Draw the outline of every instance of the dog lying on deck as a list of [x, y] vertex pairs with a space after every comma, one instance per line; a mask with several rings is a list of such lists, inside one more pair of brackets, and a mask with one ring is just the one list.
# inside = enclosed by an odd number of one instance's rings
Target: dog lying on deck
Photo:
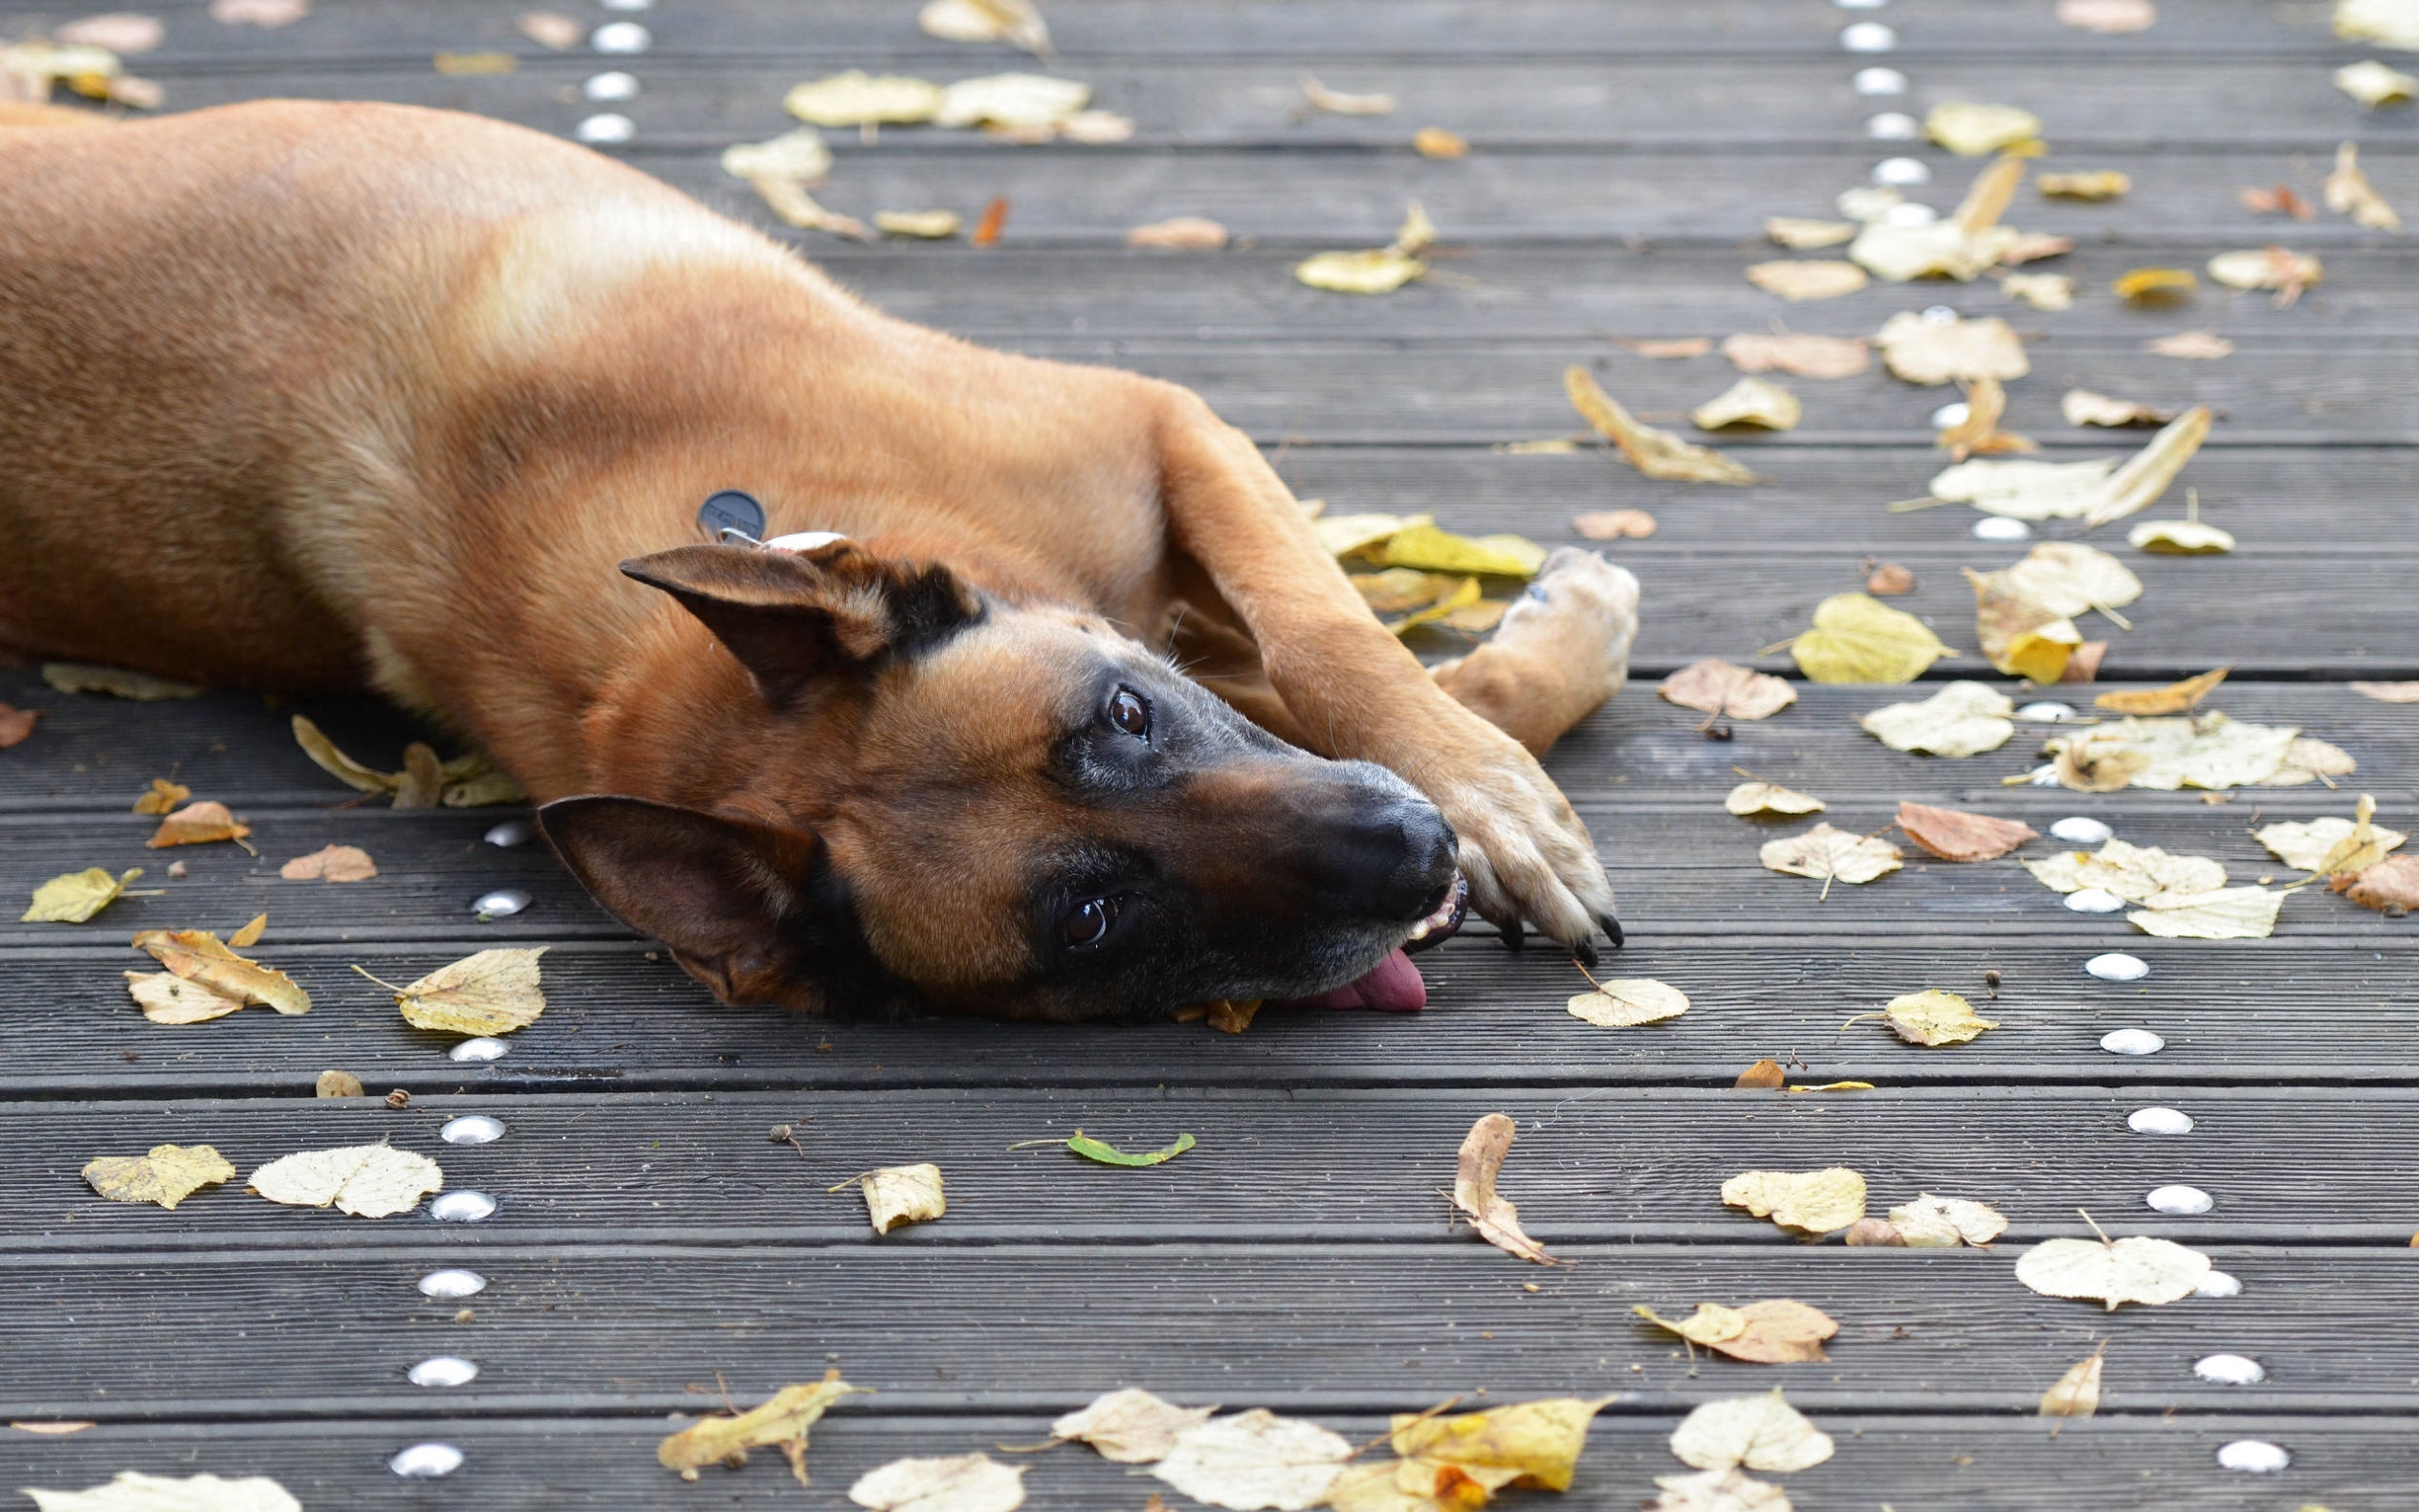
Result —
[[[1117, 371], [1009, 357], [882, 317], [772, 241], [597, 153], [482, 118], [401, 107], [264, 101], [127, 124], [20, 105], [0, 121], [0, 643], [223, 686], [319, 693], [371, 687], [475, 738], [540, 801], [545, 834], [593, 895], [730, 1002], [856, 1007], [917, 1001], [999, 1016], [1080, 1019], [1230, 997], [1418, 1007], [1425, 991], [1402, 951], [1457, 928], [1463, 897], [1516, 943], [1529, 926], [1589, 960], [1598, 928], [1619, 942], [1612, 891], [1586, 830], [1534, 758], [1623, 682], [1638, 584], [1589, 552], [1558, 551], [1491, 642], [1431, 674], [1376, 622], [1256, 447], [1185, 389]], [[770, 543], [705, 543], [699, 506], [725, 490], [760, 499]]]

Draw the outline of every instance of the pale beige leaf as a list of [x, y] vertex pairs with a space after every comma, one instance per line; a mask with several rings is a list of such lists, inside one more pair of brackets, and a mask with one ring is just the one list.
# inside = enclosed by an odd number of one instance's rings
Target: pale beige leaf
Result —
[[280, 867], [279, 876], [285, 880], [321, 880], [333, 883], [347, 883], [367, 880], [378, 874], [374, 860], [365, 852], [355, 846], [331, 844], [318, 851], [290, 860]]
[[918, 27], [928, 34], [949, 40], [975, 42], [1002, 40], [1037, 55], [1048, 55], [1051, 42], [1045, 22], [1029, 0], [932, 0], [919, 11]]
[[539, 958], [548, 948], [493, 948], [442, 967], [394, 993], [404, 1019], [417, 1028], [473, 1036], [499, 1036], [526, 1026], [542, 1015], [545, 1003], [540, 985]]
[[[2380, 194], [2358, 164], [2358, 144], [2347, 142], [2340, 143], [2334, 167], [2323, 186], [2323, 196], [2329, 210], [2349, 215], [2358, 224], [2368, 230], [2400, 230], [2401, 217]], [[2297, 286], [2316, 281], [2315, 276], [2301, 277], [2297, 274], [2289, 279]], [[2316, 259], [2306, 259], [2313, 274], [2317, 268]]]
[[205, 1187], [217, 1185], [232, 1178], [237, 1171], [211, 1146], [205, 1144], [187, 1147], [165, 1143], [153, 1147], [146, 1155], [131, 1157], [99, 1157], [85, 1164], [81, 1173], [97, 1194], [111, 1200], [129, 1203], [152, 1203], [173, 1212], [179, 1202]]
[[1685, 995], [1665, 983], [1648, 978], [1609, 978], [1599, 982], [1597, 990], [1570, 997], [1567, 1007], [1572, 1016], [1600, 1027], [1628, 1027], [1664, 1020], [1683, 1015], [1690, 1003]]
[[1743, 373], [1780, 371], [1806, 378], [1830, 379], [1852, 377], [1866, 371], [1870, 361], [1870, 344], [1863, 340], [1797, 333], [1738, 333], [1724, 339], [1720, 351]]
[[2063, 893], [2095, 887], [2146, 908], [2166, 908], [2179, 901], [2223, 888], [2228, 876], [2223, 865], [2210, 858], [2170, 854], [2158, 847], [2139, 847], [2113, 838], [2095, 854], [2064, 853], [2042, 860], [2022, 863], [2044, 885]]
[[874, 217], [874, 227], [886, 234], [904, 238], [936, 240], [954, 237], [962, 226], [961, 218], [955, 212], [944, 209], [918, 211], [878, 211]]
[[1584, 367], [1573, 364], [1565, 370], [1566, 394], [1579, 413], [1619, 449], [1623, 456], [1644, 475], [1660, 479], [1746, 485], [1760, 481], [1755, 473], [1716, 451], [1689, 444], [1673, 433], [1638, 423], [1618, 402], [1607, 395]]
[[1995, 859], [2038, 835], [2023, 822], [1902, 800], [1897, 815], [1899, 825], [1921, 848], [1944, 860], [1966, 863]]
[[2071, 275], [2053, 274], [2011, 274], [2001, 281], [2001, 290], [2011, 297], [2019, 299], [2038, 310], [2054, 312], [2071, 309], [2074, 303], [2076, 281]]
[[1971, 228], [1959, 219], [1943, 219], [1918, 225], [1904, 225], [1885, 220], [1866, 225], [1849, 248], [1849, 257], [1875, 276], [1890, 282], [1905, 282], [1927, 277], [1946, 277], [1968, 282], [1996, 264], [2007, 261], [2022, 241], [2022, 232], [1993, 224]]
[[2003, 574], [2012, 588], [2062, 616], [2079, 615], [2094, 609], [2121, 608], [2137, 601], [2144, 590], [2141, 580], [2117, 558], [2080, 542], [2054, 541], [2039, 543]]
[[2071, 1368], [2042, 1395], [2037, 1414], [2043, 1417], [2090, 1417], [2096, 1413], [2100, 1398], [2104, 1344], [2090, 1356]]
[[938, 86], [919, 78], [896, 76], [872, 77], [857, 69], [793, 86], [784, 97], [783, 106], [792, 116], [817, 126], [836, 127], [886, 123], [911, 123], [931, 120], [940, 108], [943, 93]]
[[1924, 127], [1928, 138], [1963, 157], [1984, 156], [2014, 143], [2039, 138], [2042, 124], [2036, 116], [2020, 108], [2005, 105], [1949, 101], [1935, 105], [1926, 115]]
[[2144, 449], [2111, 474], [2103, 491], [2083, 514], [2086, 528], [2096, 527], [2140, 511], [2161, 498], [2184, 465], [2197, 450], [2210, 430], [2211, 411], [2206, 406], [2193, 406], [2166, 427]]
[[1675, 339], [1614, 339], [1614, 344], [1623, 350], [1649, 360], [1683, 360], [1703, 356], [1712, 350], [1712, 341], [1708, 337]]
[[1655, 534], [1659, 524], [1654, 515], [1642, 510], [1625, 509], [1612, 511], [1593, 512], [1574, 516], [1572, 522], [1573, 530], [1585, 538], [1598, 540], [1649, 537]]
[[64, 662], [48, 662], [41, 666], [41, 675], [46, 685], [62, 693], [95, 692], [141, 702], [196, 698], [205, 690], [197, 686], [125, 668]]
[[219, 996], [268, 1006], [284, 1015], [307, 1014], [312, 1002], [307, 993], [283, 973], [244, 958], [209, 931], [152, 930], [136, 934], [132, 946], [145, 951], [176, 976], [200, 984]]
[[1835, 1442], [1788, 1404], [1777, 1388], [1767, 1394], [1713, 1400], [1696, 1407], [1672, 1434], [1670, 1447], [1675, 1456], [1693, 1468], [1709, 1471], [1744, 1468], [1784, 1473], [1809, 1469], [1833, 1457]]
[[2370, 109], [2389, 103], [2407, 102], [2419, 96], [2419, 77], [2401, 72], [2374, 59], [2368, 59], [2336, 69], [2332, 80], [2339, 90]]
[[1324, 515], [1310, 521], [1312, 532], [1322, 547], [1339, 559], [1368, 552], [1406, 530], [1433, 522], [1432, 515], [1404, 515], [1374, 514]]
[[1743, 1207], [1757, 1216], [1769, 1216], [1775, 1224], [1819, 1236], [1846, 1228], [1865, 1216], [1866, 1179], [1854, 1170], [1836, 1167], [1817, 1171], [1798, 1172], [1749, 1171], [1726, 1179], [1720, 1194], [1726, 1205]]
[[1818, 1308], [1784, 1298], [1748, 1304], [1739, 1308], [1701, 1303], [1691, 1317], [1676, 1321], [1663, 1319], [1643, 1304], [1633, 1307], [1634, 1312], [1699, 1345], [1749, 1363], [1775, 1364], [1818, 1362], [1827, 1359], [1821, 1344], [1837, 1333], [1837, 1324]]
[[2311, 778], [2289, 776], [2286, 769], [2299, 734], [2295, 728], [2260, 726], [2213, 712], [2187, 717], [2124, 719], [2046, 741], [2046, 748], [2055, 755], [2057, 781], [2081, 791], [2114, 791], [2128, 785], [2165, 791], [2186, 787], [2223, 788], [2255, 784], [2289, 785]]
[[2346, 685], [2353, 692], [2377, 701], [2394, 704], [2419, 704], [2419, 681], [2393, 682], [2372, 681], [2352, 681]]
[[1792, 251], [1811, 251], [1845, 243], [1853, 239], [1858, 229], [1858, 223], [1770, 215], [1764, 220], [1765, 232], [1774, 243]]
[[2214, 255], [2206, 268], [2212, 280], [2224, 286], [2243, 290], [2279, 290], [2278, 307], [2288, 304], [2300, 290], [2322, 281], [2324, 269], [2318, 258], [2273, 246], [2263, 249], [2232, 251]]
[[1391, 293], [1425, 274], [1429, 266], [1422, 260], [1391, 247], [1365, 251], [1319, 252], [1296, 265], [1294, 272], [1299, 282], [1321, 290], [1361, 295]]
[[2137, 1236], [2109, 1243], [2098, 1239], [2054, 1238], [2035, 1245], [2019, 1258], [2014, 1270], [2019, 1282], [2044, 1296], [2101, 1301], [2111, 1312], [2123, 1303], [2160, 1305], [2189, 1296], [2211, 1268], [2210, 1257], [2168, 1240]]
[[1014, 1512], [1025, 1500], [1022, 1479], [1025, 1466], [1003, 1466], [979, 1452], [956, 1457], [900, 1458], [861, 1476], [847, 1493], [850, 1501], [874, 1512]]
[[1305, 99], [1312, 110], [1348, 116], [1378, 116], [1390, 114], [1397, 107], [1394, 95], [1381, 93], [1355, 94], [1334, 91], [1322, 84], [1315, 77], [1305, 74], [1300, 80]]
[[1659, 695], [1674, 704], [1724, 717], [1759, 721], [1789, 707], [1797, 700], [1793, 688], [1787, 680], [1732, 664], [1717, 657], [1707, 657], [1692, 663], [1670, 675], [1658, 688]]
[[869, 1390], [848, 1385], [834, 1369], [819, 1383], [787, 1385], [759, 1406], [738, 1414], [708, 1416], [660, 1440], [657, 1453], [659, 1464], [693, 1479], [703, 1467], [730, 1461], [756, 1447], [776, 1447], [782, 1451], [800, 1486], [809, 1484], [804, 1462], [810, 1431], [832, 1403], [849, 1394], [871, 1394]]
[[51, 35], [55, 42], [75, 47], [91, 46], [122, 55], [148, 52], [158, 47], [165, 36], [165, 24], [157, 17], [130, 12], [114, 12], [88, 16], [52, 29]]
[[315, 1096], [321, 1098], [346, 1098], [366, 1096], [365, 1089], [358, 1077], [340, 1069], [329, 1069], [321, 1072], [315, 1082]]
[[1229, 239], [1228, 230], [1220, 222], [1198, 216], [1181, 216], [1131, 228], [1124, 240], [1128, 247], [1162, 250], [1217, 250], [1226, 246]]
[[1235, 1512], [1254, 1512], [1265, 1508], [1286, 1512], [1305, 1512], [1321, 1504], [1353, 1449], [1352, 1442], [1313, 1423], [1278, 1416], [1263, 1408], [1211, 1420], [1179, 1435], [1172, 1450], [1153, 1467], [1152, 1475], [1190, 1498]]
[[1684, 1475], [1656, 1476], [1659, 1496], [1644, 1504], [1645, 1512], [1792, 1512], [1792, 1502], [1781, 1487], [1749, 1479], [1734, 1466]]
[[2235, 343], [2208, 332], [2188, 331], [2144, 342], [2144, 349], [2156, 355], [2184, 360], [2214, 361], [2232, 355]]
[[2061, 24], [2107, 34], [2132, 33], [2149, 29], [2156, 21], [2156, 11], [2153, 0], [2058, 0], [2056, 14]]
[[2195, 520], [2142, 521], [2129, 530], [2126, 541], [2137, 549], [2158, 555], [2217, 555], [2232, 551], [2236, 544], [2234, 537], [2223, 529]]
[[1777, 784], [1757, 780], [1748, 780], [1736, 785], [1725, 799], [1726, 811], [1739, 817], [1784, 816], [1794, 817], [1825, 811], [1827, 805], [1822, 800]]
[[1876, 837], [1852, 835], [1824, 822], [1802, 834], [1765, 843], [1758, 851], [1761, 864], [1770, 870], [1828, 882], [1864, 884], [1902, 867], [1899, 848]]
[[127, 884], [143, 875], [143, 867], [130, 868], [116, 876], [98, 866], [79, 872], [63, 874], [46, 881], [33, 892], [29, 908], [19, 922], [85, 923], [122, 894]]
[[[941, 90], [932, 117], [935, 124], [946, 128], [983, 126], [1013, 129], [1051, 127], [1076, 115], [1090, 101], [1091, 88], [1076, 80], [1032, 74], [1009, 73], [956, 81]], [[816, 124], [840, 124], [817, 120]]]
[[131, 1470], [120, 1472], [110, 1482], [78, 1492], [26, 1488], [24, 1494], [33, 1500], [38, 1512], [302, 1512], [302, 1504], [274, 1479], [258, 1477], [229, 1480], [208, 1474], [180, 1479], [153, 1476]]
[[861, 1188], [876, 1234], [886, 1234], [898, 1224], [935, 1220], [945, 1215], [946, 1207], [943, 1174], [935, 1164], [921, 1164], [871, 1170], [828, 1190], [835, 1193], [853, 1185]]
[[1902, 311], [1888, 319], [1874, 339], [1889, 372], [1907, 383], [1927, 385], [1989, 378], [2006, 381], [2026, 376], [2031, 368], [2020, 340], [2005, 320], [1996, 317], [1934, 322], [1914, 312]]
[[1391, 1446], [1406, 1458], [1458, 1466], [1489, 1486], [1505, 1483], [1555, 1491], [1569, 1489], [1594, 1416], [1616, 1396], [1590, 1399], [1569, 1397], [1535, 1399], [1457, 1415], [1397, 1414], [1392, 1420]]
[[1909, 1247], [1987, 1247], [2010, 1226], [2004, 1216], [1986, 1204], [1971, 1200], [1921, 1194], [1912, 1203], [1890, 1210], [1888, 1218]]
[[174, 1025], [205, 1021], [237, 1012], [248, 1005], [242, 998], [221, 995], [195, 981], [188, 981], [171, 973], [141, 973], [123, 972], [131, 995], [150, 1022]]
[[1104, 1394], [1084, 1408], [1055, 1419], [1050, 1427], [1054, 1437], [1087, 1442], [1106, 1458], [1122, 1463], [1150, 1463], [1165, 1457], [1179, 1435], [1210, 1419], [1217, 1408], [1180, 1408], [1146, 1391], [1129, 1388]]
[[1907, 1042], [1935, 1046], [1968, 1042], [1999, 1023], [1978, 1017], [1968, 1000], [1953, 993], [1928, 989], [1896, 997], [1880, 1013], [1897, 1035]]
[[2135, 401], [2120, 400], [2079, 388], [2067, 390], [2061, 400], [2061, 415], [2069, 426], [2127, 427], [2164, 424], [2173, 419], [2178, 411]]
[[[2331, 815], [2308, 822], [2287, 822], [2272, 823], [2254, 832], [2254, 838], [2285, 864], [2302, 871], [2341, 870], [2342, 866], [2329, 867], [2325, 865], [2342, 844], [2355, 835], [2356, 822]], [[2403, 845], [2408, 838], [2402, 832], [2377, 826], [2371, 831], [2371, 844], [2378, 847], [2378, 854], [2366, 864], [2373, 865], [2386, 853]]]
[[2176, 897], [2155, 908], [2127, 913], [2128, 920], [2144, 932], [2157, 937], [2215, 940], [2267, 938], [2273, 933], [2285, 893], [2257, 887], [2246, 887]]
[[1516, 1133], [1516, 1124], [1505, 1114], [1489, 1113], [1475, 1122], [1459, 1150], [1453, 1197], [1457, 1209], [1469, 1217], [1475, 1230], [1488, 1242], [1520, 1259], [1547, 1265], [1560, 1263], [1521, 1229], [1516, 1206], [1498, 1193], [1496, 1186], [1502, 1166]]
[[1793, 302], [1839, 297], [1864, 289], [1869, 283], [1868, 273], [1855, 262], [1832, 259], [1769, 261], [1748, 266], [1745, 274], [1749, 282], [1761, 289]]
[[2410, 0], [2336, 0], [2333, 23], [2336, 36], [2348, 41], [2373, 41], [2390, 48], [2419, 51], [2419, 5]]
[[2357, 762], [2349, 754], [2329, 742], [2312, 737], [2297, 736], [2287, 747], [2285, 757], [2275, 772], [2259, 779], [2258, 786], [2292, 786], [2349, 775], [2357, 770]]
[[1690, 420], [1702, 429], [1713, 430], [1737, 424], [1782, 431], [1793, 428], [1802, 417], [1802, 404], [1784, 387], [1759, 378], [1744, 376], [1726, 391], [1693, 409]]
[[2081, 516], [2101, 494], [2118, 463], [2113, 458], [2072, 463], [2055, 463], [2022, 460], [1974, 460], [1957, 464], [1935, 476], [1927, 487], [1931, 495], [1947, 502], [1966, 502], [1986, 513], [2033, 521]]
[[438, 1165], [428, 1157], [381, 1144], [299, 1152], [269, 1163], [255, 1170], [248, 1183], [250, 1191], [275, 1203], [314, 1207], [334, 1206], [351, 1216], [378, 1218], [411, 1212], [425, 1195], [443, 1190], [444, 1178]]
[[1970, 756], [1996, 749], [2012, 737], [2013, 704], [2008, 697], [1980, 683], [1961, 680], [1950, 682], [1929, 699], [1887, 706], [1859, 717], [1860, 726], [1894, 750], [1951, 757]]

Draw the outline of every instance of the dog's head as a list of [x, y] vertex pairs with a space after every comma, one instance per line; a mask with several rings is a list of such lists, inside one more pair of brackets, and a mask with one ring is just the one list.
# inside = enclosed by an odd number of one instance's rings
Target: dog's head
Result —
[[904, 998], [1009, 1018], [1124, 1017], [1207, 999], [1310, 997], [1363, 978], [1401, 980], [1393, 953], [1418, 931], [1440, 930], [1458, 908], [1454, 835], [1432, 804], [1384, 768], [1318, 758], [1275, 738], [1107, 623], [1068, 611], [1015, 607], [978, 593], [945, 567], [906, 564], [843, 542], [797, 555], [732, 546], [686, 547], [623, 564], [628, 576], [668, 592], [711, 631], [747, 675], [722, 685], [747, 708], [748, 756], [702, 756], [747, 771], [609, 774], [628, 791], [717, 796], [696, 807], [617, 795], [562, 799], [540, 810], [547, 835], [592, 894], [632, 927], [662, 940], [726, 1001], [847, 1007]]

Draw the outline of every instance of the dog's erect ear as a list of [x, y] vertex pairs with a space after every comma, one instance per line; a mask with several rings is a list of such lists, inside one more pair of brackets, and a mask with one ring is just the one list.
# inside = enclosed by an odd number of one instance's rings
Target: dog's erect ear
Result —
[[681, 963], [729, 1003], [821, 1008], [835, 988], [846, 997], [882, 993], [875, 967], [817, 836], [620, 795], [556, 800], [538, 810], [543, 832], [579, 880], [607, 909], [634, 929], [671, 947]]
[[939, 642], [981, 616], [981, 599], [944, 565], [894, 562], [844, 540], [801, 554], [733, 545], [687, 545], [620, 563], [625, 575], [672, 595], [744, 664], [766, 701], [780, 708], [793, 702], [816, 676], [832, 670], [869, 668], [889, 657], [913, 654]]

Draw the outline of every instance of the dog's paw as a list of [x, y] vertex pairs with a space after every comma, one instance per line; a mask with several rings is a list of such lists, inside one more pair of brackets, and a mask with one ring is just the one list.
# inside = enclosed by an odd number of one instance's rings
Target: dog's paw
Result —
[[1638, 628], [1640, 589], [1636, 576], [1592, 551], [1567, 546], [1554, 549], [1526, 591], [1506, 612], [1490, 644], [1515, 653], [1536, 652], [1535, 662], [1555, 667], [1566, 679], [1574, 697], [1590, 709], [1615, 695], [1626, 682], [1630, 650]]
[[1586, 960], [1594, 959], [1593, 939], [1600, 928], [1616, 947], [1620, 942], [1614, 892], [1587, 828], [1528, 751], [1490, 726], [1479, 726], [1488, 749], [1478, 761], [1450, 763], [1451, 775], [1429, 768], [1421, 785], [1457, 831], [1462, 870], [1469, 882], [1471, 906], [1516, 941], [1526, 924], [1533, 927]]

